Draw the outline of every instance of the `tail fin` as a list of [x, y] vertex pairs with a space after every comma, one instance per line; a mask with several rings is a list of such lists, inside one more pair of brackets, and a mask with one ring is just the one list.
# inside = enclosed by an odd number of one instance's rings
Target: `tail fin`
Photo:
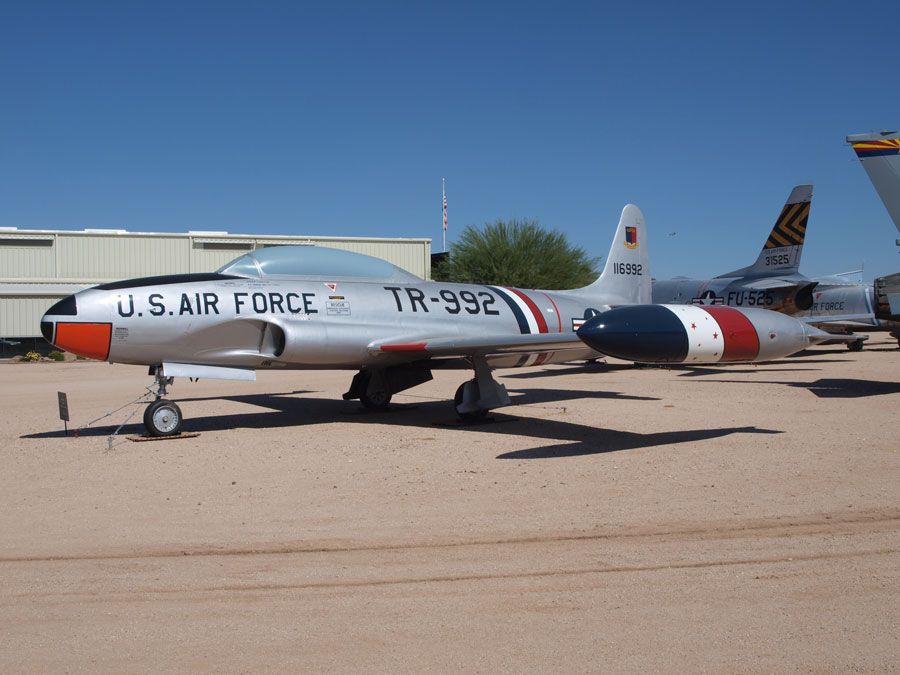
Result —
[[886, 132], [881, 134], [864, 134], [848, 136], [847, 141], [851, 144], [890, 215], [896, 227], [900, 230], [900, 132]]
[[754, 265], [723, 274], [716, 277], [769, 276], [779, 274], [789, 274], [798, 272], [812, 199], [813, 185], [797, 185], [791, 192], [779, 216]]
[[578, 290], [596, 297], [605, 305], [647, 304], [651, 302], [651, 282], [647, 244], [647, 231], [643, 215], [638, 207], [628, 203], [624, 208], [602, 273], [593, 284]]

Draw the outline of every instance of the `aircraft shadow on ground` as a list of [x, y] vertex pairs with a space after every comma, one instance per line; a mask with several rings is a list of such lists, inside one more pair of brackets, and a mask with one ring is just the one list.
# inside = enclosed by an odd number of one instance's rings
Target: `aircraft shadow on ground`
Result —
[[825, 378], [809, 383], [750, 380], [719, 380], [715, 382], [742, 384], [776, 384], [796, 388], [804, 388], [821, 398], [856, 398], [900, 393], [900, 383], [869, 380], [842, 378]]
[[[695, 377], [703, 375], [710, 375], [734, 373], [785, 372], [798, 372], [804, 370], [817, 370], [813, 368], [774, 368], [770, 365], [777, 362], [759, 363], [766, 368], [740, 368], [735, 365], [721, 364], [714, 366], [693, 366], [675, 363], [662, 365], [634, 363], [608, 363], [602, 361], [595, 363], [588, 363], [557, 368], [545, 368], [522, 373], [505, 373], [500, 376], [504, 379], [520, 379], [524, 380], [542, 377], [555, 377], [559, 375], [590, 375], [645, 368], [655, 368], [661, 370], [683, 370], [682, 377]], [[851, 363], [853, 359], [817, 359], [812, 357], [839, 354], [846, 356], [849, 352], [845, 349], [835, 350], [819, 350], [815, 351], [807, 349], [788, 358], [798, 358], [797, 365], [808, 365], [826, 363]], [[777, 363], [792, 366], [791, 362], [779, 361]]]
[[582, 399], [605, 399], [647, 401], [659, 401], [659, 397], [631, 395], [608, 391], [587, 391], [544, 389], [529, 389], [525, 390], [508, 390], [513, 405], [524, 405], [542, 403], [551, 403]]
[[[801, 359], [797, 363], [798, 365], [817, 364], [836, 364], [853, 363], [854, 359], [817, 359], [811, 358], [812, 355], [804, 357], [797, 357]], [[761, 366], [767, 365], [776, 362], [765, 362], [758, 364]], [[783, 361], [779, 361], [776, 363], [791, 363], [785, 360]], [[785, 357], [788, 359], [792, 359], [798, 356], [796, 355], [789, 357]]]
[[730, 427], [728, 428], [685, 430], [650, 433], [643, 433], [602, 429], [592, 429], [590, 437], [578, 442], [512, 451], [498, 455], [497, 459], [543, 459], [581, 456], [657, 446], [665, 446], [719, 438], [737, 433], [754, 434], [780, 434], [782, 431], [749, 427]]
[[697, 377], [713, 375], [752, 374], [780, 372], [803, 372], [819, 370], [814, 368], [767, 368], [763, 370], [751, 368], [714, 368], [697, 366], [697, 367], [684, 368], [678, 377]]
[[[384, 412], [369, 412], [356, 402], [349, 403], [335, 398], [302, 397], [280, 394], [254, 394], [220, 397], [227, 400], [265, 408], [267, 412], [251, 412], [186, 419], [185, 432], [227, 431], [238, 428], [300, 428], [339, 421], [343, 423], [427, 428], [439, 426], [460, 431], [524, 437], [552, 442], [550, 444], [501, 454], [497, 459], [531, 459], [572, 457], [706, 440], [738, 433], [777, 434], [782, 431], [749, 427], [708, 428], [646, 433], [600, 428], [608, 418], [610, 424], [624, 425], [622, 419], [607, 410], [598, 409], [597, 426], [589, 426], [555, 419], [520, 417], [504, 412], [493, 412], [487, 419], [476, 424], [465, 424], [458, 421], [448, 401], [426, 400], [420, 403], [394, 405]], [[568, 400], [580, 398], [638, 400], [656, 400], [649, 397], [626, 396], [613, 392], [576, 392], [545, 390], [530, 390], [514, 397], [514, 406], [503, 410], [514, 410], [516, 405]], [[114, 433], [116, 425], [83, 430], [81, 436], [104, 437]], [[144, 430], [141, 424], [129, 424], [119, 431], [121, 435], [142, 434]], [[27, 435], [22, 438], [59, 437], [62, 432], [55, 431]]]
[[848, 350], [846, 346], [839, 347], [829, 348], [818, 347], [814, 349], [806, 349], [784, 358], [798, 358], [805, 359], [811, 357], [837, 354], [846, 355], [854, 353]]
[[580, 365], [570, 365], [565, 367], [555, 368], [544, 368], [527, 372], [503, 373], [497, 374], [503, 379], [529, 379], [570, 375], [581, 375], [598, 374], [623, 370], [632, 370], [641, 367], [635, 364], [629, 363], [618, 363], [612, 364], [604, 362], [598, 362], [596, 363], [587, 363]]

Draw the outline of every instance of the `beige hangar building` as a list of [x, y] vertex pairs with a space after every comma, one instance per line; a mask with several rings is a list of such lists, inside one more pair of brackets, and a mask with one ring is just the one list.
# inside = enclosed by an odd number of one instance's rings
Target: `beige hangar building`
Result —
[[431, 239], [312, 236], [243, 235], [224, 232], [192, 231], [185, 233], [130, 232], [125, 230], [87, 229], [82, 231], [0, 228], [0, 354], [20, 353], [24, 349], [47, 347], [40, 335], [39, 319], [53, 303], [65, 296], [94, 285], [127, 278], [173, 274], [214, 271], [233, 259], [249, 251], [265, 247], [291, 245], [314, 245], [348, 250], [384, 259], [420, 277], [431, 278]]

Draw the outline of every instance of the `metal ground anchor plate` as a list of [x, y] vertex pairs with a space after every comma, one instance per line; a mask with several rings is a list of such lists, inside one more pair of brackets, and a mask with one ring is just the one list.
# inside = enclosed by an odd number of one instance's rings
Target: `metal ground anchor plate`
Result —
[[189, 432], [185, 433], [181, 433], [169, 436], [132, 435], [125, 437], [129, 440], [135, 442], [157, 441], [174, 440], [197, 437], [201, 434], [198, 432]]

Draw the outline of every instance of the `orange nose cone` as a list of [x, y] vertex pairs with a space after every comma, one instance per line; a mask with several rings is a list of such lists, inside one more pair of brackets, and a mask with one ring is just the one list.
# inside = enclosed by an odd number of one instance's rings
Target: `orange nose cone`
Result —
[[56, 336], [55, 345], [65, 350], [80, 356], [105, 361], [109, 354], [111, 338], [111, 323], [74, 323], [58, 322], [56, 329]]

